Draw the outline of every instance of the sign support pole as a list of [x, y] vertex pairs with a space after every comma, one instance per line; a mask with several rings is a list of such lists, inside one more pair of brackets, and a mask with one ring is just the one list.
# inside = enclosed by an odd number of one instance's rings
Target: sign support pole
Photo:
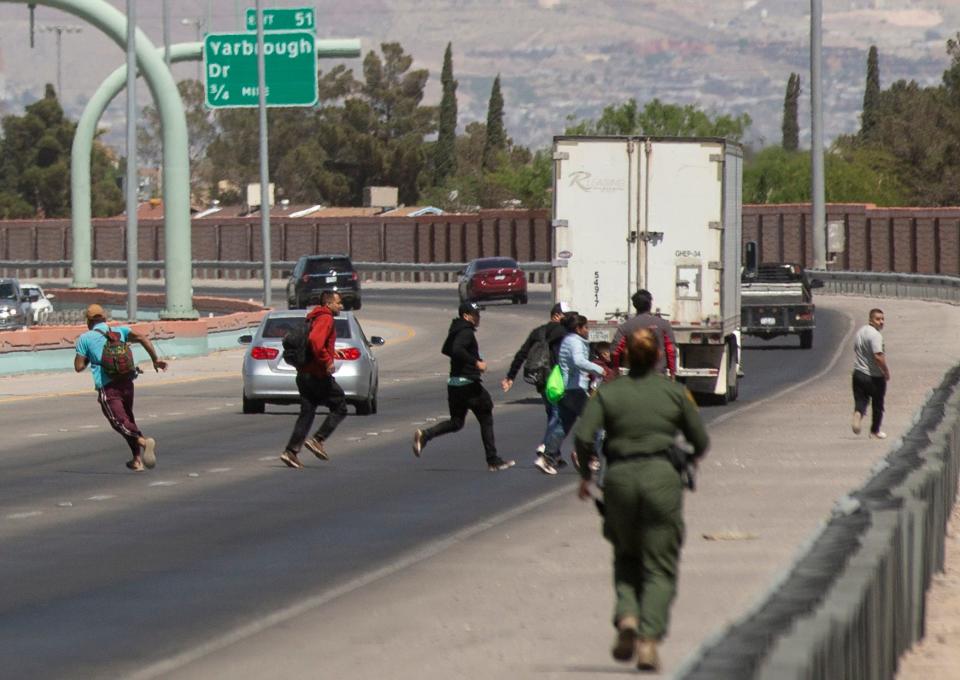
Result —
[[127, 260], [127, 319], [129, 323], [136, 320], [138, 309], [138, 277], [139, 273], [138, 244], [138, 200], [139, 188], [136, 125], [137, 114], [136, 101], [136, 87], [137, 71], [135, 42], [136, 36], [136, 0], [127, 0], [127, 50], [126, 135], [126, 164]]
[[264, 17], [261, 8], [261, 0], [256, 0], [257, 30], [258, 109], [259, 113], [260, 192], [261, 236], [262, 245], [264, 286], [263, 293], [263, 306], [272, 307], [272, 289], [270, 217], [269, 192], [268, 138], [267, 120], [264, 33]]

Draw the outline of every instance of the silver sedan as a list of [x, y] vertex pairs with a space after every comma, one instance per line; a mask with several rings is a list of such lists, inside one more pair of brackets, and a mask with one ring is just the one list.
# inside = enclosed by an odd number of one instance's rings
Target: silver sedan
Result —
[[[296, 369], [283, 360], [282, 338], [292, 329], [305, 323], [306, 310], [275, 310], [266, 314], [255, 334], [240, 336], [239, 343], [249, 345], [244, 357], [242, 369], [243, 387], [243, 413], [264, 413], [266, 403], [279, 404], [292, 404], [300, 402], [296, 381]], [[385, 344], [383, 337], [373, 336], [368, 340], [352, 311], [342, 311], [335, 318], [336, 341], [335, 378], [345, 393], [348, 403], [353, 404], [358, 415], [369, 415], [377, 412], [378, 368], [376, 357], [371, 350], [372, 346]]]

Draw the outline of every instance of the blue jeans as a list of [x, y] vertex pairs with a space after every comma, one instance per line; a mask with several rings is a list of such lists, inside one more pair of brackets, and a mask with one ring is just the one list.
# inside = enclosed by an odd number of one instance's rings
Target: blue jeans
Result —
[[542, 442], [545, 447], [552, 437], [558, 436], [558, 433], [562, 432], [562, 424], [560, 419], [559, 404], [553, 404], [546, 398], [545, 394], [541, 393], [541, 397], [544, 405], [547, 418], [547, 423]]
[[588, 396], [585, 390], [577, 388], [569, 389], [568, 387], [558, 405], [559, 419], [559, 426], [553, 430], [545, 443], [545, 456], [554, 462], [561, 457], [560, 449], [564, 440], [570, 432], [586, 404]]

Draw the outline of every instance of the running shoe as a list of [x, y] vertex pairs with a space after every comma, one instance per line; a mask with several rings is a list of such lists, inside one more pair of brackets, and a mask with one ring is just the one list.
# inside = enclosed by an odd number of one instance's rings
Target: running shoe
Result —
[[300, 462], [296, 453], [287, 451], [285, 451], [280, 455], [280, 460], [286, 465], [291, 468], [298, 469], [303, 469], [304, 465]]
[[415, 456], [419, 458], [421, 455], [422, 450], [425, 445], [424, 435], [423, 430], [417, 429], [413, 436], [413, 440], [412, 449]]
[[546, 456], [540, 455], [533, 464], [544, 473], [548, 475], [555, 475], [559, 473], [556, 468]]
[[156, 444], [155, 439], [148, 437], [145, 440], [145, 444], [143, 448], [142, 457], [143, 465], [148, 469], [153, 469], [156, 465], [156, 455], [155, 448]]
[[325, 460], [325, 461], [330, 459], [324, 448], [322, 440], [314, 438], [309, 438], [304, 442], [304, 446], [314, 454], [318, 459]]
[[515, 460], [504, 460], [498, 457], [488, 462], [488, 470], [492, 472], [506, 470], [516, 465]]

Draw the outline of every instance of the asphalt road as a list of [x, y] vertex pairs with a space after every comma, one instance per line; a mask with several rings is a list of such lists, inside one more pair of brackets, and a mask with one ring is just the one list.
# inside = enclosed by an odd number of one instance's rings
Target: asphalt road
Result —
[[[409, 439], [414, 427], [445, 415], [445, 361], [438, 351], [456, 303], [455, 293], [426, 289], [370, 290], [365, 296], [361, 320], [411, 326], [417, 333], [411, 340], [377, 349], [381, 360], [380, 414], [369, 417], [350, 416], [329, 442], [330, 463], [306, 458], [306, 471], [288, 470], [276, 460], [294, 423], [294, 408], [272, 407], [261, 417], [240, 414], [240, 376], [167, 384], [155, 382], [138, 390], [136, 408], [142, 428], [158, 439], [159, 465], [153, 473], [131, 474], [123, 466], [127, 451], [118, 436], [107, 428], [92, 394], [5, 403], [0, 420], [5, 436], [0, 443], [0, 668], [2, 677], [119, 677], [189, 648], [249, 620], [325, 592], [391, 562], [416, 547], [575, 481], [570, 469], [553, 479], [532, 468], [533, 450], [542, 432], [544, 414], [535, 393], [524, 385], [505, 395], [493, 389], [528, 330], [547, 315], [547, 295], [533, 295], [529, 306], [492, 305], [484, 312], [478, 338], [492, 369], [488, 385], [496, 401], [496, 434], [502, 457], [517, 458], [519, 467], [502, 473], [487, 473], [475, 421], [460, 433], [432, 441], [419, 461], [410, 454]], [[828, 361], [848, 324], [845, 317], [823, 310], [813, 350], [798, 350], [796, 340], [748, 341], [740, 403], [762, 398], [819, 371]], [[708, 422], [735, 407], [704, 406]]]

